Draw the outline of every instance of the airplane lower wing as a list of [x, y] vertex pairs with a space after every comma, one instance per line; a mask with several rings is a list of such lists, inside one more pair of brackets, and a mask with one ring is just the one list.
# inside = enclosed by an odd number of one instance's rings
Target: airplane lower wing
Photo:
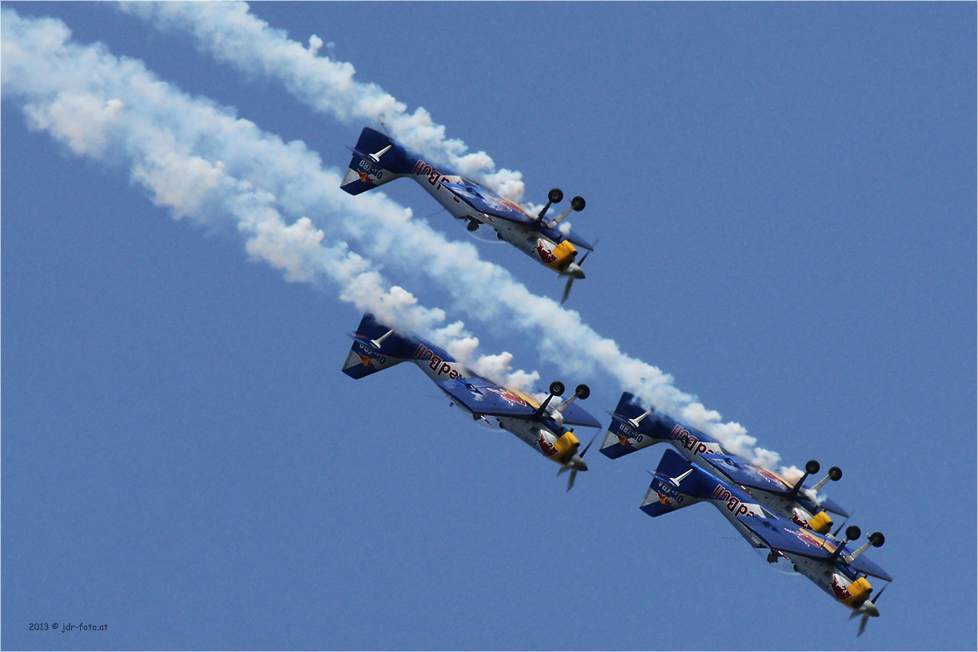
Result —
[[[540, 405], [537, 401], [525, 395], [498, 385], [482, 378], [475, 377], [441, 381], [435, 383], [452, 398], [471, 412], [481, 415], [528, 419], [538, 418], [537, 410]], [[588, 412], [574, 403], [563, 409], [561, 413], [564, 425], [577, 425], [598, 428], [602, 425]]]
[[[720, 454], [702, 453], [701, 457], [733, 481], [740, 485], [765, 491], [787, 497], [791, 495], [792, 487], [778, 475], [768, 470], [727, 454]], [[848, 516], [847, 511], [830, 498], [824, 498], [817, 504], [822, 508], [842, 516]]]
[[[837, 544], [818, 534], [785, 522], [779, 519], [765, 519], [754, 517], [744, 516], [736, 519], [744, 526], [771, 548], [785, 552], [824, 561], [829, 563]], [[888, 581], [892, 581], [892, 577], [865, 555], [861, 555], [847, 565], [853, 570]]]
[[768, 470], [732, 456], [724, 454], [701, 453], [701, 457], [737, 484], [777, 494], [790, 494], [792, 487], [783, 481], [779, 476]]
[[537, 406], [531, 404], [518, 394], [484, 379], [477, 378], [461, 378], [436, 382], [438, 386], [457, 402], [473, 413], [488, 416], [503, 416], [517, 418], [531, 418], [535, 416]]
[[589, 243], [585, 240], [572, 231], [565, 234], [562, 234], [565, 238], [574, 244], [586, 250], [593, 251], [594, 247]]
[[484, 213], [507, 220], [528, 225], [534, 224], [534, 220], [526, 214], [514, 203], [487, 193], [481, 193], [478, 188], [466, 185], [447, 182], [442, 182], [441, 186], [450, 190], [456, 197], [478, 211]]

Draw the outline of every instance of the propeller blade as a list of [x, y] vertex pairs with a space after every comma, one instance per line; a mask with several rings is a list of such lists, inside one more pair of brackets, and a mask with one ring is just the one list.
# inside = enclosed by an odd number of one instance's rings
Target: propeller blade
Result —
[[562, 305], [566, 301], [569, 295], [574, 279], [573, 277], [569, 277], [564, 290], [561, 302]]
[[885, 586], [884, 586], [873, 600], [873, 603], [877, 605], [879, 600], [889, 585], [889, 583]]
[[576, 478], [578, 472], [577, 469], [572, 469], [570, 475], [567, 490], [568, 492], [573, 488]]
[[594, 442], [597, 436], [601, 431], [599, 428], [592, 437], [588, 444], [580, 454], [580, 456], [582, 459]]
[[857, 638], [863, 634], [865, 630], [868, 620], [869, 616], [866, 614], [864, 614], [861, 619], [860, 622], [857, 635]]
[[558, 471], [557, 475], [558, 477], [569, 470], [571, 470], [566, 466], [562, 466]]
[[853, 509], [851, 514], [844, 519], [837, 529], [833, 532], [832, 536], [836, 538], [843, 528], [848, 521], [855, 513], [855, 509]]

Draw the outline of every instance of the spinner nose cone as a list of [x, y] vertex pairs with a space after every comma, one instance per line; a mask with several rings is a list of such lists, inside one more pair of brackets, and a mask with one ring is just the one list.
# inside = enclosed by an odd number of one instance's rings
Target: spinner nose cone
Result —
[[588, 467], [585, 461], [576, 453], [571, 460], [570, 465], [573, 468], [579, 471], [587, 471]]
[[868, 600], [862, 604], [861, 610], [867, 615], [871, 617], [879, 617], [879, 611], [875, 604], [872, 601]]
[[581, 267], [576, 263], [570, 263], [565, 270], [565, 274], [573, 278], [578, 279], [584, 279], [585, 275]]

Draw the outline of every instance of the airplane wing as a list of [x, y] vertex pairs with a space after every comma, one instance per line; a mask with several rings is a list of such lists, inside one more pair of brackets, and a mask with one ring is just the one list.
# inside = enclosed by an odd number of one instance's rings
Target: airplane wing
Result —
[[[761, 467], [727, 454], [717, 454], [703, 453], [701, 457], [737, 484], [789, 497], [792, 487], [781, 476]], [[817, 506], [843, 516], [848, 516], [847, 511], [830, 498], [824, 498]]]
[[537, 406], [533, 405], [518, 394], [482, 378], [460, 378], [453, 380], [437, 381], [437, 385], [457, 402], [473, 413], [491, 416], [505, 416], [517, 418], [533, 418], [536, 413]]
[[864, 554], [854, 560], [849, 566], [855, 570], [862, 573], [879, 578], [886, 581], [892, 581], [893, 578], [874, 562]]
[[584, 249], [592, 251], [595, 250], [593, 246], [585, 240], [572, 231], [570, 231], [566, 234], [561, 234], [568, 240], [574, 244]]
[[831, 558], [831, 553], [835, 546], [831, 544], [832, 549], [825, 549], [824, 544], [828, 543], [824, 538], [810, 531], [793, 525], [788, 526], [784, 520], [776, 517], [768, 519], [748, 516], [743, 516], [736, 519], [771, 548], [789, 553], [827, 561]]
[[459, 199], [478, 211], [496, 217], [518, 223], [529, 225], [535, 224], [535, 220], [529, 216], [515, 203], [491, 194], [473, 186], [445, 182], [441, 182], [442, 186], [448, 189]]
[[768, 470], [730, 455], [704, 453], [700, 456], [710, 464], [737, 484], [777, 494], [790, 494], [792, 487], [783, 481], [779, 476]]
[[576, 425], [597, 428], [601, 428], [601, 423], [594, 417], [576, 403], [567, 406], [562, 412], [563, 420], [564, 425]]
[[[789, 523], [779, 518], [766, 519], [754, 517], [744, 516], [736, 519], [771, 548], [798, 555], [829, 562], [837, 544], [834, 540]], [[891, 582], [893, 578], [874, 562], [863, 554], [847, 565], [853, 570]], [[836, 563], [845, 563], [840, 559]]]
[[[489, 416], [502, 416], [516, 418], [532, 419], [537, 417], [538, 402], [530, 397], [519, 392], [513, 391], [482, 378], [475, 377], [441, 381], [436, 383], [439, 387], [460, 404], [473, 413]], [[562, 411], [564, 425], [577, 425], [589, 427], [600, 428], [601, 424], [592, 415], [574, 402]]]

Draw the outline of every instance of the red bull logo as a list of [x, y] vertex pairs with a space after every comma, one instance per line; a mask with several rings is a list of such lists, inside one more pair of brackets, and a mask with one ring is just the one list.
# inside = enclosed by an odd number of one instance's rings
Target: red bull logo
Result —
[[825, 547], [825, 541], [807, 529], [800, 528], [798, 529], [788, 529], [789, 532], [793, 534], [803, 543], [809, 546], [816, 547]]
[[633, 447], [631, 440], [626, 436], [619, 433], [614, 434], [618, 440], [620, 445], [624, 446]]
[[797, 525], [807, 529], [813, 529], [810, 524], [808, 520], [804, 518], [802, 513], [797, 509], [793, 509], [792, 512], [791, 521]]
[[556, 262], [557, 258], [550, 250], [546, 248], [544, 241], [538, 239], [536, 249], [542, 261], [546, 264], [550, 264]]
[[499, 197], [498, 200], [499, 203], [508, 208], [519, 213], [525, 214], [524, 208], [514, 202], [502, 197]]
[[525, 406], [528, 404], [520, 396], [509, 390], [504, 388], [486, 387], [487, 390], [496, 394], [511, 404]]
[[543, 434], [541, 434], [537, 442], [543, 454], [548, 457], [552, 457], [558, 453], [558, 449], [552, 444], [548, 442]]
[[848, 586], [843, 584], [840, 580], [839, 576], [833, 574], [833, 578], [830, 587], [838, 600], [845, 600], [850, 598], [853, 596], [848, 589]]

